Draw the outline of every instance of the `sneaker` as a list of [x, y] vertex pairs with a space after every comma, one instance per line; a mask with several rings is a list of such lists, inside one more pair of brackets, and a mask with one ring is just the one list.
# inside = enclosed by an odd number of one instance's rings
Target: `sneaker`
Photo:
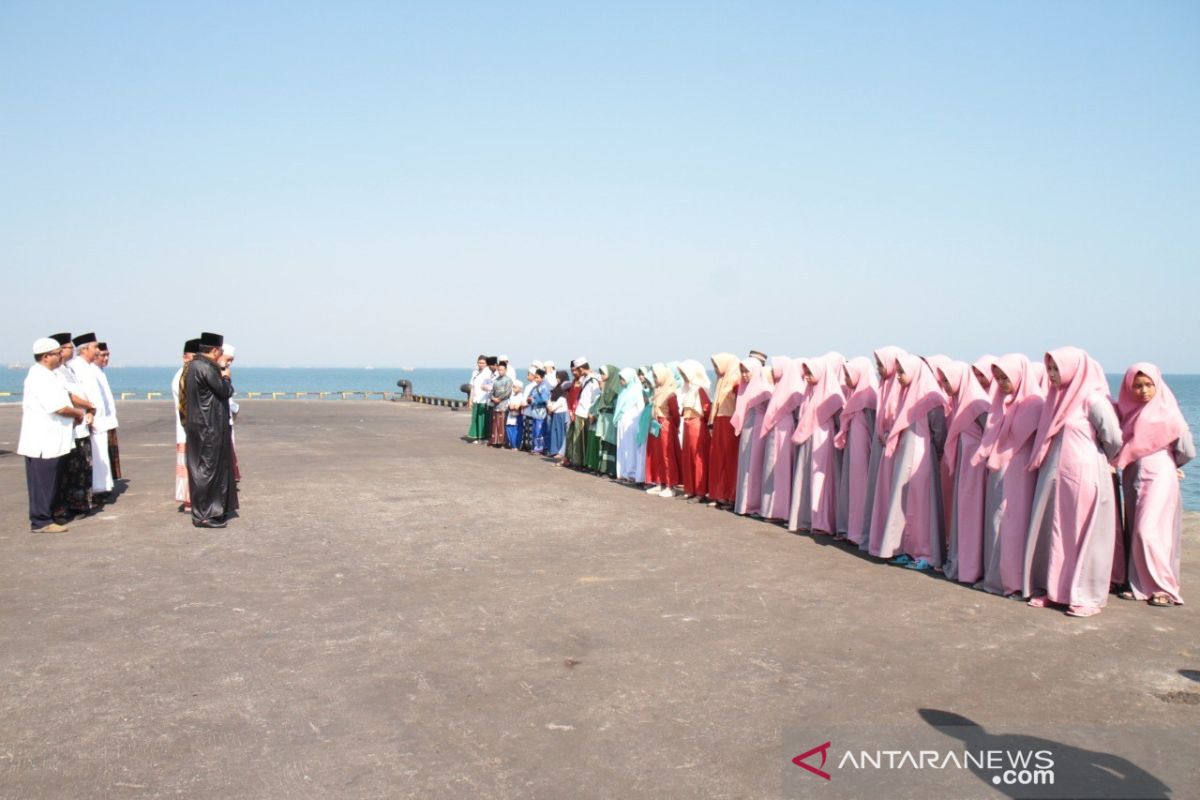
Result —
[[661, 490], [658, 494], [660, 497], [667, 498], [671, 498], [675, 497], [675, 492], [671, 488], [667, 487]]
[[659, 495], [662, 491], [662, 487], [656, 485], [652, 485], [645, 489], [647, 494], [655, 495]]
[[905, 566], [913, 562], [912, 558], [906, 554], [902, 554], [888, 561], [889, 565], [901, 566]]
[[70, 529], [63, 525], [56, 523], [52, 523], [40, 528], [30, 529], [34, 532], [55, 533], [65, 533]]

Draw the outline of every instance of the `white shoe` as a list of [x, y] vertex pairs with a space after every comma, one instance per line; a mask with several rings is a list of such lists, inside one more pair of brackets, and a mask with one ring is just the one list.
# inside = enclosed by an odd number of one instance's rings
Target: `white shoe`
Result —
[[659, 495], [663, 488], [656, 485], [653, 485], [645, 490], [647, 494]]
[[674, 491], [671, 488], [667, 487], [658, 493], [660, 497], [669, 498], [673, 498], [675, 495]]

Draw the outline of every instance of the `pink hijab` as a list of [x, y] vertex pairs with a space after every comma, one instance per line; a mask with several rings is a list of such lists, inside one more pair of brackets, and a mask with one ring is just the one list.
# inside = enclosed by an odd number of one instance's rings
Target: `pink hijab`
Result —
[[1016, 452], [1036, 432], [1044, 403], [1044, 387], [1034, 366], [1023, 354], [1009, 354], [996, 359], [996, 366], [1006, 374], [1015, 388], [1012, 395], [1001, 393], [998, 387], [992, 396], [987, 423], [979, 450], [972, 459], [972, 464], [987, 463], [988, 468], [996, 471], [1006, 469]]
[[998, 357], [989, 354], [982, 356], [971, 365], [973, 369], [977, 369], [987, 377], [988, 383], [986, 387], [981, 383], [979, 384], [989, 396], [994, 394], [996, 390], [995, 381], [992, 371], [992, 367], [998, 364]]
[[[1127, 371], [1120, 389], [1117, 407], [1122, 426], [1123, 444], [1113, 463], [1119, 468], [1123, 468], [1132, 462], [1170, 446], [1181, 436], [1188, 427], [1174, 395], [1163, 379], [1160, 371], [1155, 365], [1145, 362], [1134, 363]], [[1147, 403], [1140, 402], [1133, 393], [1133, 382], [1138, 373], [1144, 374], [1154, 382], [1156, 389], [1154, 397]]]
[[772, 395], [765, 412], [763, 430], [764, 436], [800, 403], [806, 386], [800, 374], [800, 360], [786, 357], [772, 357], [773, 371], [777, 370]]
[[816, 380], [816, 384], [811, 384], [800, 409], [797, 427], [792, 439], [794, 444], [801, 444], [811, 438], [817, 427], [824, 424], [845, 405], [845, 396], [842, 384], [842, 371], [846, 361], [840, 353], [832, 352], [815, 359], [801, 359], [801, 376], [806, 366]]
[[929, 364], [917, 355], [905, 354], [898, 357], [898, 365], [911, 380], [907, 387], [902, 387], [898, 404], [895, 420], [888, 433], [884, 453], [888, 456], [893, 455], [903, 432], [929, 413], [935, 408], [944, 406], [946, 398], [937, 381]]
[[1063, 428], [1067, 420], [1078, 413], [1087, 411], [1087, 404], [1097, 393], [1107, 399], [1109, 395], [1109, 389], [1102, 367], [1082, 349], [1075, 347], [1064, 347], [1047, 352], [1046, 357], [1051, 358], [1058, 367], [1061, 379], [1059, 387], [1049, 387], [1046, 401], [1041, 414], [1029, 469], [1035, 471], [1043, 462], [1054, 438]]
[[906, 353], [903, 349], [893, 346], [885, 346], [874, 351], [873, 356], [883, 367], [884, 374], [878, 392], [877, 412], [875, 428], [876, 436], [882, 440], [886, 437], [895, 418], [899, 403], [900, 387], [895, 378], [898, 357]]
[[[937, 381], [939, 372], [944, 368], [955, 363], [949, 356], [938, 354], [924, 357], [924, 361], [928, 364], [932, 371], [936, 382]], [[948, 421], [952, 411], [953, 405], [953, 401], [943, 390], [942, 394], [945, 399], [945, 409]], [[939, 390], [941, 388], [939, 381]]]
[[953, 472], [956, 463], [959, 438], [977, 419], [981, 414], [987, 413], [991, 403], [988, 393], [979, 383], [972, 367], [963, 362], [952, 361], [938, 369], [947, 383], [956, 391], [951, 402], [952, 408], [944, 453], [944, 461], [949, 471]]
[[870, 360], [864, 357], [855, 357], [846, 363], [844, 370], [849, 378], [848, 382], [854, 384], [853, 389], [848, 390], [849, 394], [843, 409], [840, 429], [834, 440], [835, 448], [845, 449], [851, 419], [867, 410], [876, 408], [878, 401], [877, 380], [876, 371]]
[[746, 369], [750, 374], [749, 380], [738, 385], [735, 409], [731, 421], [735, 434], [740, 435], [748, 413], [753, 409], [769, 401], [772, 395], [772, 388], [764, 374], [763, 365], [755, 357], [741, 360], [740, 365]]

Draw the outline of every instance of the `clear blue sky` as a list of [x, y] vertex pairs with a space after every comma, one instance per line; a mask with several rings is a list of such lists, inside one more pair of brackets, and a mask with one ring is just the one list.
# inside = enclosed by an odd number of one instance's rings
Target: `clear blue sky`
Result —
[[32, 338], [61, 329], [96, 330], [116, 347], [119, 363], [174, 363], [181, 340], [203, 328], [225, 332], [247, 364], [455, 366], [480, 352], [628, 363], [759, 349], [781, 354], [864, 353], [884, 343], [960, 357], [1078, 344], [1116, 372], [1137, 358], [1158, 362], [1168, 371], [1200, 371], [1200, 6], [1196, 2], [563, 3], [13, 2], [0, 3], [0, 360], [23, 361]]

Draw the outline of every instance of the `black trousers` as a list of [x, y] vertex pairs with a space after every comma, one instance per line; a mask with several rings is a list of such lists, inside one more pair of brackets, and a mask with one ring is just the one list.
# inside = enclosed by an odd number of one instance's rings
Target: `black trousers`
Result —
[[26, 457], [25, 461], [29, 504], [29, 515], [32, 529], [37, 530], [53, 523], [52, 508], [61, 476], [63, 457], [51, 458], [38, 458]]

